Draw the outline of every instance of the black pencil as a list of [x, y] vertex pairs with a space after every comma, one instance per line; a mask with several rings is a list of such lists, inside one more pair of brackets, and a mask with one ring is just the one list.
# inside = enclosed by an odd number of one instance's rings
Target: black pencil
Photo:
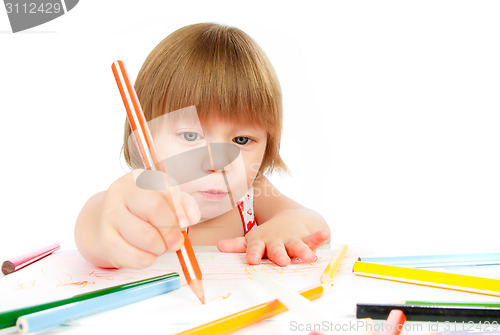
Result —
[[447, 306], [392, 304], [393, 305], [381, 304], [357, 304], [356, 317], [360, 319], [365, 318], [380, 319], [385, 320], [393, 309], [401, 310], [406, 316], [408, 321], [418, 321], [459, 322], [472, 322], [476, 323], [481, 322], [500, 322], [500, 308], [491, 307]]

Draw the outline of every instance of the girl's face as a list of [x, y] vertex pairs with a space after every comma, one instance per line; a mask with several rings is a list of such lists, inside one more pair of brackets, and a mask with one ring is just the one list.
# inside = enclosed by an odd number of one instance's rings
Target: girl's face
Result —
[[164, 160], [166, 172], [177, 181], [180, 190], [189, 194], [197, 201], [201, 214], [201, 222], [223, 214], [234, 207], [252, 185], [260, 168], [265, 152], [267, 141], [267, 130], [252, 124], [215, 118], [200, 122], [194, 107], [189, 107], [182, 110], [169, 113], [159, 118], [154, 137], [155, 142], [160, 159]]

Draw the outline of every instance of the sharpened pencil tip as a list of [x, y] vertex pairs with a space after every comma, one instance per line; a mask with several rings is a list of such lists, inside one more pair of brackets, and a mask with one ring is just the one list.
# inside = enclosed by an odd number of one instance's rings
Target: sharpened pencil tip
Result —
[[202, 281], [197, 279], [193, 279], [189, 284], [189, 285], [202, 304], [205, 304], [205, 300], [203, 286]]

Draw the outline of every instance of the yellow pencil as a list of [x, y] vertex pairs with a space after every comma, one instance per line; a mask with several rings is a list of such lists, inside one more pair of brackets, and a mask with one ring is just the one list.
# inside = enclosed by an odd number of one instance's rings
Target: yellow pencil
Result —
[[320, 277], [321, 283], [323, 285], [331, 286], [333, 281], [333, 278], [343, 260], [348, 249], [348, 246], [345, 244], [343, 244], [334, 255], [332, 259]]
[[475, 293], [496, 296], [500, 296], [500, 280], [496, 279], [464, 275], [449, 273], [402, 267], [393, 266], [369, 263], [359, 261], [354, 264], [353, 269], [354, 275], [363, 276], [414, 284], [448, 289]]
[[[277, 300], [272, 300], [272, 301], [258, 305], [231, 315], [177, 334], [177, 335], [200, 334], [209, 334], [213, 335], [218, 334], [229, 334], [253, 324], [270, 318], [283, 312], [287, 311], [287, 308]], [[301, 295], [310, 300], [316, 299], [322, 296], [324, 290], [322, 286], [319, 286], [300, 293]]]

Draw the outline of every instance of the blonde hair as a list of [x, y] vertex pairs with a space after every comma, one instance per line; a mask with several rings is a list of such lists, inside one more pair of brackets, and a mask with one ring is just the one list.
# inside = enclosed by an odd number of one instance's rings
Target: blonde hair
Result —
[[[187, 26], [177, 30], [168, 36], [156, 46], [146, 59], [135, 82], [135, 88], [146, 118], [148, 121], [167, 113], [195, 104], [200, 120], [205, 120], [215, 113], [224, 119], [255, 123], [267, 131], [267, 145], [259, 172], [263, 173], [277, 170], [288, 171], [279, 154], [282, 123], [282, 97], [280, 85], [275, 72], [266, 55], [253, 39], [237, 28], [210, 23], [202, 23]], [[128, 122], [125, 126], [124, 156], [127, 162], [131, 166], [131, 149], [128, 145], [128, 139], [131, 133]]]

